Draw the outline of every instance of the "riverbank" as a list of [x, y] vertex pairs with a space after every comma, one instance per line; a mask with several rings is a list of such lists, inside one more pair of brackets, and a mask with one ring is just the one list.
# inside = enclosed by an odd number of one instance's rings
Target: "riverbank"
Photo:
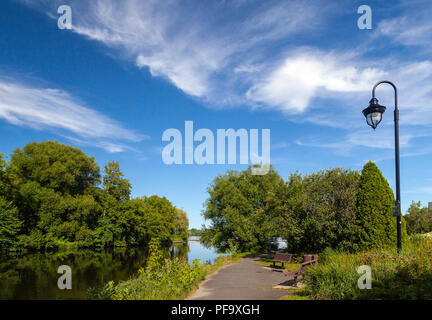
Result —
[[207, 276], [225, 265], [238, 261], [244, 255], [222, 255], [217, 258], [213, 264], [204, 263], [197, 259], [191, 265], [184, 259], [177, 258], [171, 259], [164, 258], [160, 251], [157, 243], [150, 244], [150, 254], [149, 259], [145, 267], [138, 270], [138, 274], [126, 281], [122, 281], [116, 284], [112, 281], [108, 282], [103, 288], [92, 290], [92, 298], [96, 299], [113, 300], [182, 300], [198, 287], [199, 283], [204, 280]]
[[[102, 288], [108, 281], [121, 282], [136, 276], [139, 269], [146, 265], [149, 256], [148, 247], [126, 247], [122, 248], [86, 249], [63, 250], [44, 252], [20, 252], [4, 254], [0, 254], [0, 300], [80, 300], [93, 298], [88, 294], [89, 288]], [[190, 241], [186, 244], [176, 245], [170, 247], [162, 246], [163, 257], [172, 259], [176, 257], [192, 265], [194, 260], [199, 259], [203, 262], [213, 264], [218, 256], [215, 248], [206, 248], [197, 241]], [[59, 290], [57, 283], [59, 275], [57, 271], [60, 265], [68, 265], [72, 272], [72, 290]]]

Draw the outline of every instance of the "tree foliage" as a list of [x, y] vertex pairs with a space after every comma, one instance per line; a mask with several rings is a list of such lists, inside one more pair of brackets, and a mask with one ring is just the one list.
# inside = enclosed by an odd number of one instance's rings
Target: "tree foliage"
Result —
[[208, 246], [212, 245], [224, 251], [230, 248], [229, 240], [242, 251], [257, 250], [265, 249], [271, 247], [270, 238], [277, 235], [275, 221], [269, 217], [273, 214], [270, 209], [272, 201], [278, 197], [277, 194], [284, 185], [284, 181], [272, 167], [268, 174], [260, 176], [252, 174], [251, 168], [239, 173], [234, 171], [230, 171], [225, 175], [216, 177], [208, 189], [209, 197], [206, 201], [204, 215], [205, 219], [210, 220], [211, 225], [202, 232], [201, 237], [201, 241]]
[[[340, 168], [325, 170], [305, 175], [295, 173], [285, 182], [272, 167], [269, 174], [262, 176], [252, 175], [250, 169], [241, 172], [229, 171], [224, 175], [217, 176], [208, 188], [208, 196], [203, 214], [210, 224], [201, 234], [201, 240], [204, 244], [214, 246], [223, 251], [230, 249], [231, 244], [241, 251], [265, 251], [272, 248], [274, 238], [279, 237], [287, 240], [287, 251], [294, 253], [306, 253], [321, 252], [326, 248], [341, 250], [354, 250], [372, 246], [395, 244], [396, 232], [396, 222], [392, 214], [393, 194], [387, 182], [374, 164], [366, 165], [361, 176], [358, 171]], [[406, 240], [405, 224], [403, 219], [402, 230]]]
[[5, 248], [11, 246], [16, 240], [17, 235], [21, 227], [21, 222], [18, 217], [18, 210], [11, 202], [7, 201], [4, 197], [0, 196], [0, 248]]
[[[162, 241], [169, 241], [175, 231], [176, 208], [166, 199], [155, 196], [130, 199], [131, 184], [123, 175], [118, 162], [111, 161], [104, 167], [103, 175], [93, 157], [88, 156], [79, 149], [52, 141], [38, 143], [34, 142], [27, 145], [22, 149], [16, 149], [7, 163], [0, 154], [0, 249], [22, 248], [35, 249], [52, 249], [62, 246], [95, 247], [139, 245], [149, 242], [152, 238], [157, 237]], [[182, 212], [182, 221], [187, 220], [186, 213]]]
[[408, 209], [408, 213], [404, 216], [406, 221], [407, 233], [411, 235], [414, 234], [428, 233], [432, 231], [432, 211], [427, 207], [422, 207], [421, 203], [420, 201], [416, 202], [413, 201]]
[[197, 237], [201, 236], [202, 232], [202, 230], [201, 229], [191, 228], [190, 230], [189, 228], [188, 234], [191, 236], [199, 236]]
[[174, 221], [174, 234], [176, 235], [183, 240], [186, 241], [188, 237], [189, 233], [189, 223], [186, 212], [182, 209], [176, 208], [176, 213]]
[[346, 169], [335, 168], [303, 176], [292, 174], [288, 181], [286, 194], [282, 201], [282, 210], [284, 214], [284, 219], [282, 223], [284, 232], [283, 237], [287, 239], [288, 250], [298, 252], [319, 252], [328, 247], [339, 249], [350, 249], [353, 241], [356, 197], [359, 178], [358, 172]]
[[117, 200], [121, 200], [124, 201], [129, 200], [131, 191], [131, 185], [128, 179], [125, 179], [123, 174], [120, 169], [119, 163], [115, 161], [111, 161], [104, 167], [103, 186], [106, 192]]
[[[356, 232], [355, 239], [357, 249], [367, 249], [375, 247], [382, 247], [396, 244], [396, 219], [393, 215], [393, 203], [395, 199], [392, 191], [387, 181], [383, 176], [381, 172], [373, 162], [368, 162], [363, 168], [360, 178], [356, 209]], [[407, 238], [405, 222], [402, 216], [402, 232], [403, 240]]]

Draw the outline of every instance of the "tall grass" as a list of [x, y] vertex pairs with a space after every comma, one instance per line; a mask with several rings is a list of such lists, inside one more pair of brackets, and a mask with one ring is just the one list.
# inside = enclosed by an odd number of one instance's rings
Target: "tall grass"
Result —
[[[348, 253], [326, 250], [320, 257], [320, 263], [315, 267], [308, 269], [305, 274], [305, 281], [307, 285], [305, 292], [315, 299], [432, 299], [432, 241], [421, 237], [414, 237], [405, 247], [399, 256], [394, 249], [373, 250], [359, 253]], [[357, 283], [360, 276], [357, 272], [358, 266], [367, 265], [371, 267], [372, 273], [372, 289], [359, 289]]]
[[193, 265], [189, 265], [187, 261], [178, 258], [170, 259], [163, 258], [159, 244], [157, 241], [151, 241], [149, 250], [150, 254], [146, 266], [138, 270], [137, 275], [126, 281], [123, 281], [116, 284], [112, 281], [108, 282], [102, 289], [93, 289], [90, 293], [95, 299], [116, 300], [162, 300], [183, 299], [189, 295], [207, 275], [225, 264], [232, 262], [240, 258], [240, 255], [220, 256], [216, 259], [215, 264], [203, 264], [198, 259], [193, 261]]

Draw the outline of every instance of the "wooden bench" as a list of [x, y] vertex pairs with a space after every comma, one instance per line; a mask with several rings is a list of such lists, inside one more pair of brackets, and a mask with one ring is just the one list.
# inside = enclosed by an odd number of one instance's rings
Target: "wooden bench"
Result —
[[293, 255], [292, 254], [288, 254], [279, 252], [276, 252], [274, 258], [268, 261], [273, 262], [273, 267], [277, 266], [274, 264], [277, 262], [278, 262], [282, 264], [282, 268], [284, 268], [284, 263], [290, 263]]
[[290, 277], [291, 279], [298, 280], [298, 279], [308, 267], [317, 263], [318, 263], [318, 255], [304, 255], [304, 260], [299, 269], [298, 270], [290, 271], [284, 271], [284, 275]]

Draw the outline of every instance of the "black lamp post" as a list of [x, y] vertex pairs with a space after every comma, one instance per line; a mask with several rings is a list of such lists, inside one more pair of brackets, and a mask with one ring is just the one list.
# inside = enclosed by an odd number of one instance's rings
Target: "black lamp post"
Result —
[[395, 134], [395, 153], [396, 175], [396, 201], [394, 205], [394, 213], [397, 218], [397, 242], [398, 254], [401, 249], [401, 218], [400, 195], [400, 167], [399, 144], [399, 114], [397, 96], [397, 88], [392, 82], [388, 81], [381, 81], [374, 85], [372, 92], [372, 98], [369, 107], [363, 110], [363, 113], [366, 118], [367, 123], [375, 130], [378, 125], [382, 119], [382, 115], [385, 111], [386, 107], [379, 105], [378, 101], [375, 97], [375, 90], [377, 86], [384, 83], [388, 84], [392, 86], [394, 90], [395, 108], [394, 112]]

